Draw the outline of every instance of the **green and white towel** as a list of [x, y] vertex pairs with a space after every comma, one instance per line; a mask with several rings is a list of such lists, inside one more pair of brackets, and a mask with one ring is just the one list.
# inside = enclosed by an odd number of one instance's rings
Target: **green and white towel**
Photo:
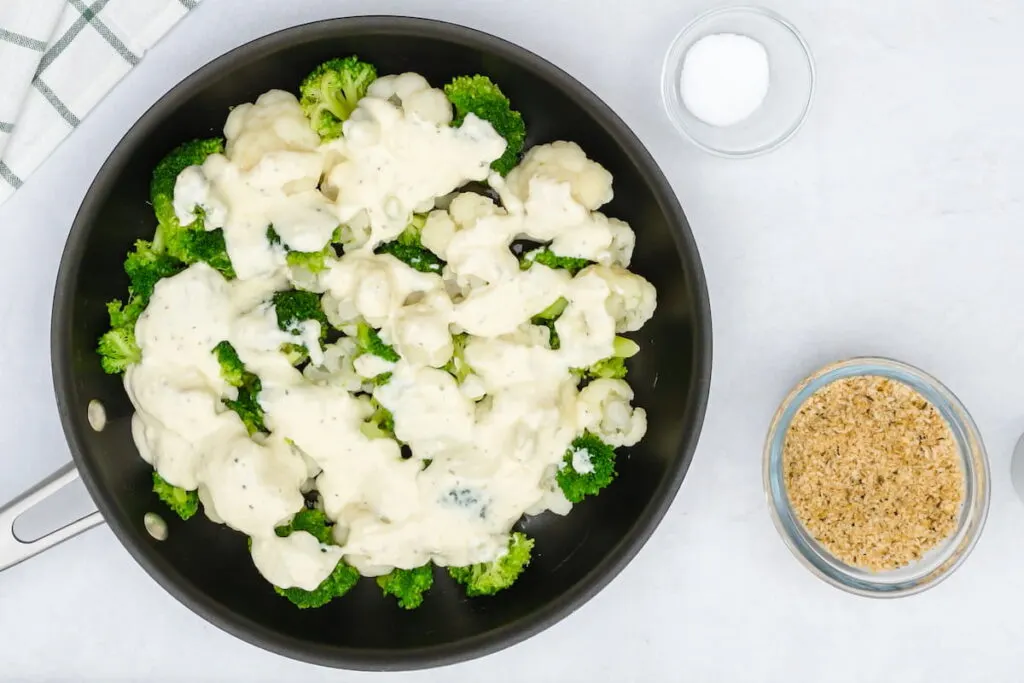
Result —
[[0, 0], [0, 205], [4, 202], [54, 150], [88, 113], [173, 25], [198, 4], [199, 0]]

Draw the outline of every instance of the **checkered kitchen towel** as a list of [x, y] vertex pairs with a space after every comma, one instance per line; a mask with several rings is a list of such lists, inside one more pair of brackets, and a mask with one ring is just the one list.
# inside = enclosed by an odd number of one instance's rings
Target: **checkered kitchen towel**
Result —
[[0, 0], [0, 205], [4, 202], [53, 151], [79, 122], [174, 24], [198, 4], [199, 0]]

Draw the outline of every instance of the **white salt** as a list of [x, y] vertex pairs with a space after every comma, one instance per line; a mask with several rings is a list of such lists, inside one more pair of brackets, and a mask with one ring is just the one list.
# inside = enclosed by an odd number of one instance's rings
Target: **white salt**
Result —
[[696, 117], [707, 124], [718, 127], [735, 125], [746, 119], [760, 107], [768, 92], [770, 81], [769, 62], [767, 52], [762, 44], [747, 36], [732, 34], [712, 34], [699, 39], [686, 53], [681, 76], [681, 89], [684, 105]]

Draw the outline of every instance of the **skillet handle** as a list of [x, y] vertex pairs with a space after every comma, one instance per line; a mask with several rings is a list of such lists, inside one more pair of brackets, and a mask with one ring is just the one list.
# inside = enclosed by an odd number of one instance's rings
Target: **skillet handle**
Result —
[[44, 480], [5, 506], [0, 507], [0, 572], [85, 531], [103, 522], [101, 514], [96, 510], [60, 528], [32, 541], [21, 540], [14, 532], [14, 522], [25, 512], [48, 498], [67, 485], [79, 479], [79, 474], [73, 462], [69, 462]]

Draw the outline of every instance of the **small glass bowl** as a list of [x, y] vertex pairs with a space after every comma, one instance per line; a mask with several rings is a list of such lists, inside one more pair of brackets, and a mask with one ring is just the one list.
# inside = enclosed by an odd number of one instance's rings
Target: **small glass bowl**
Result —
[[[765, 443], [763, 468], [764, 486], [772, 518], [785, 543], [799, 560], [818, 577], [847, 592], [870, 597], [900, 597], [920, 592], [939, 583], [961, 565], [975, 545], [983, 529], [989, 506], [990, 473], [986, 451], [977, 427], [960, 401], [939, 381], [918, 369], [897, 361], [881, 358], [854, 358], [826, 366], [801, 382], [784, 400], [773, 420]], [[835, 557], [819, 544], [797, 519], [790, 505], [783, 474], [782, 451], [791, 422], [808, 398], [832, 381], [855, 376], [882, 376], [904, 383], [922, 395], [937, 409], [948, 424], [956, 440], [964, 475], [965, 494], [956, 531], [917, 561], [905, 567], [888, 571], [874, 572], [846, 564]]]
[[[668, 116], [677, 129], [699, 148], [716, 155], [733, 158], [751, 157], [771, 151], [793, 137], [807, 118], [815, 87], [815, 71], [810, 49], [795, 27], [772, 11], [757, 7], [729, 7], [711, 10], [699, 16], [681, 31], [672, 43], [665, 60], [662, 73], [662, 97]], [[690, 113], [683, 100], [681, 89], [682, 70], [687, 52], [700, 39], [712, 34], [734, 34], [743, 35], [758, 41], [768, 53], [770, 76], [769, 90], [760, 107], [747, 118], [735, 125], [720, 127], [709, 125]]]

